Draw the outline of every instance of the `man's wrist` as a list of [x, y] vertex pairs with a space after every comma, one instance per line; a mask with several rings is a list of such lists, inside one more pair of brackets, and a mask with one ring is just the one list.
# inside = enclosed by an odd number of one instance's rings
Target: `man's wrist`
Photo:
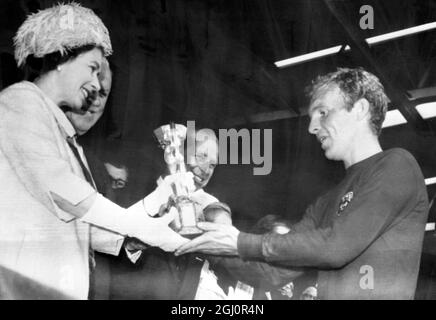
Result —
[[263, 258], [262, 247], [262, 243], [263, 237], [262, 235], [258, 235], [240, 232], [237, 239], [237, 252], [242, 259], [248, 259]]

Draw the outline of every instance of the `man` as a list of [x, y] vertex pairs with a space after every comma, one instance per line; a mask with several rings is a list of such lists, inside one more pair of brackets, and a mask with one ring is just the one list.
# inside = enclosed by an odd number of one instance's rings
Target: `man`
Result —
[[306, 288], [303, 292], [300, 297], [300, 300], [316, 300], [317, 298], [317, 291], [316, 287], [315, 287], [309, 286], [311, 287]]
[[420, 169], [412, 155], [403, 149], [382, 150], [378, 140], [387, 109], [388, 99], [380, 82], [374, 75], [361, 69], [338, 69], [337, 71], [317, 78], [309, 90], [310, 101], [309, 112], [310, 119], [309, 132], [317, 138], [328, 159], [343, 162], [346, 170], [346, 176], [340, 184], [316, 200], [307, 210], [301, 221], [293, 227], [291, 232], [285, 235], [274, 234], [256, 235], [241, 232], [233, 227], [203, 223], [199, 226], [209, 232], [181, 247], [175, 254], [199, 251], [215, 254], [237, 255], [246, 261], [255, 259], [290, 267], [305, 267], [318, 269], [318, 294], [320, 299], [413, 299], [418, 273], [423, 238], [428, 211], [428, 201], [423, 177]]
[[115, 190], [124, 188], [126, 186], [128, 179], [128, 168], [124, 165], [119, 165], [113, 164], [109, 162], [104, 162], [104, 165], [110, 177], [111, 182], [110, 184], [111, 190]]
[[[111, 260], [111, 280], [110, 299], [120, 300], [125, 299], [166, 299], [170, 300], [215, 299], [225, 299], [226, 295], [222, 288], [218, 285], [216, 277], [203, 257], [196, 255], [189, 255], [181, 257], [176, 257], [157, 248], [146, 248], [141, 244], [129, 240], [126, 244], [126, 252], [121, 253], [120, 257]], [[196, 190], [190, 197], [194, 202], [198, 214], [207, 221], [212, 221], [216, 223], [231, 225], [232, 221], [230, 208], [213, 196], [204, 191], [204, 189], [213, 175], [218, 159], [218, 147], [215, 135], [209, 132], [201, 136], [206, 139], [196, 141], [195, 153], [189, 159], [187, 169], [193, 173]]]

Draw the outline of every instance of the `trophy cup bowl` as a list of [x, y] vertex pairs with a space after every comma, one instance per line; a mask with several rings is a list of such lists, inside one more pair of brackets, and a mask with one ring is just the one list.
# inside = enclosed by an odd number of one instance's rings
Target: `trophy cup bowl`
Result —
[[[172, 123], [169, 125], [165, 125], [158, 128], [154, 131], [154, 135], [164, 152], [164, 157], [168, 170], [170, 174], [186, 173], [186, 166], [184, 160], [184, 142], [186, 138], [187, 128], [182, 125]], [[193, 239], [204, 232], [197, 227], [198, 217], [202, 215], [197, 213], [196, 207], [194, 203], [189, 197], [189, 193], [182, 183], [173, 183], [172, 187], [173, 191], [173, 196], [170, 202], [171, 210], [177, 210], [176, 218], [170, 225], [174, 230], [184, 237]]]

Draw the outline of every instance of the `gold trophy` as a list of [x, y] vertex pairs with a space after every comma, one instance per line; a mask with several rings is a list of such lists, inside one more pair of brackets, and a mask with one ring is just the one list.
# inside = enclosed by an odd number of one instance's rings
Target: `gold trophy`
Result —
[[[183, 173], [187, 172], [184, 157], [184, 142], [186, 138], [187, 130], [185, 126], [173, 123], [169, 125], [164, 125], [154, 131], [154, 134], [160, 145], [164, 150], [164, 158], [168, 168], [169, 174]], [[189, 197], [189, 193], [186, 187], [183, 186], [179, 183], [172, 183], [173, 197], [170, 210], [177, 210], [177, 214], [175, 219], [171, 225], [172, 228], [181, 235], [188, 238], [193, 238], [203, 233], [203, 231], [197, 227], [197, 215], [194, 202]]]

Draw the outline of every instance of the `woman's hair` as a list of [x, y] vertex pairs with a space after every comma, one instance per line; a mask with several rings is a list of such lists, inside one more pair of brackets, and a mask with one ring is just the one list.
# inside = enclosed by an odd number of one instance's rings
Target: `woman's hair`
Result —
[[100, 48], [93, 45], [86, 45], [72, 49], [68, 49], [64, 55], [59, 51], [52, 53], [48, 54], [41, 58], [36, 58], [32, 55], [28, 57], [24, 66], [25, 79], [29, 81], [34, 81], [38, 77], [44, 74], [54, 70], [60, 65], [76, 58], [81, 54], [92, 50], [96, 48]]

